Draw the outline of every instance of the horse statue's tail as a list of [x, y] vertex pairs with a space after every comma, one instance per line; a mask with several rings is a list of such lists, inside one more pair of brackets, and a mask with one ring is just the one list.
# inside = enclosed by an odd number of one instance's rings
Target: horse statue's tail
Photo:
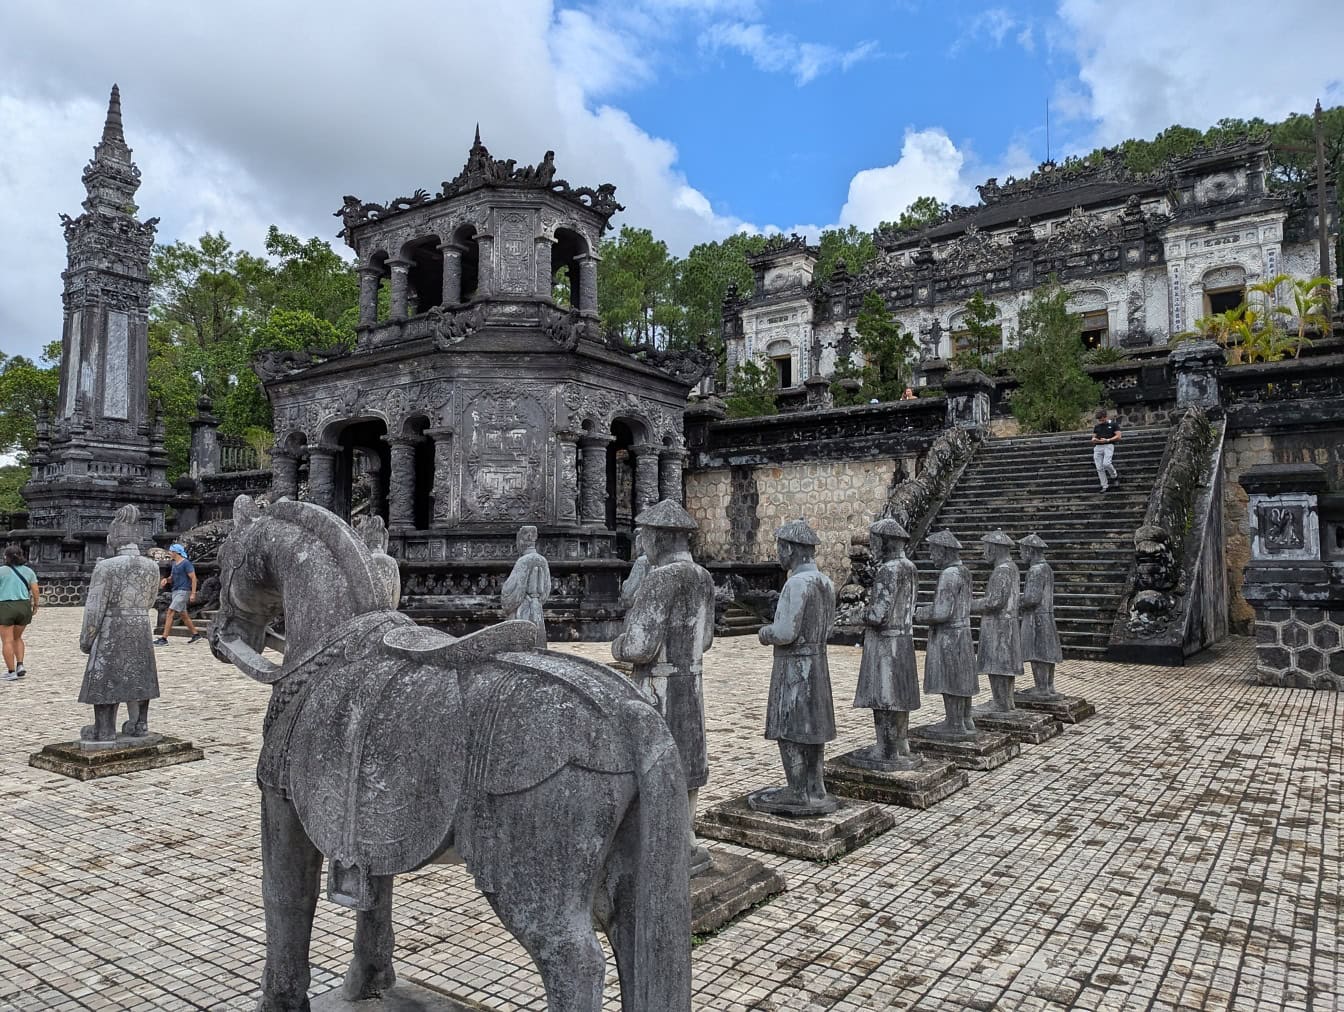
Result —
[[623, 927], [633, 927], [632, 938], [623, 931], [612, 939], [614, 946], [626, 948], [622, 977], [622, 1007], [625, 1012], [688, 1012], [691, 1008], [690, 975], [689, 820], [685, 782], [678, 750], [659, 714], [643, 704], [627, 705], [639, 746], [637, 851], [627, 866], [626, 899], [634, 897], [633, 926], [628, 915], [620, 918]]

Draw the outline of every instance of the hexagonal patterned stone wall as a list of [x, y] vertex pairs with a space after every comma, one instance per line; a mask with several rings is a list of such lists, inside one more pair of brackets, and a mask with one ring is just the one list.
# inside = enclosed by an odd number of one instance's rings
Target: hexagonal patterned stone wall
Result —
[[1336, 690], [1344, 688], [1344, 609], [1292, 607], [1262, 609], [1257, 616], [1256, 627], [1257, 680], [1260, 684], [1290, 687]]

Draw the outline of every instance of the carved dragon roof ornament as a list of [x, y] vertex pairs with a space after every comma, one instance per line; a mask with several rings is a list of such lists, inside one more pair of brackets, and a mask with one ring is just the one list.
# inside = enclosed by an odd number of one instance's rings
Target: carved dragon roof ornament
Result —
[[796, 253], [809, 253], [814, 256], [819, 253], [819, 247], [808, 244], [805, 237], [796, 233], [786, 236], [780, 233], [767, 238], [761, 250], [757, 253], [748, 255], [747, 259], [749, 264], [770, 261], [783, 254]]
[[615, 184], [605, 183], [595, 188], [583, 186], [575, 187], [563, 179], [557, 179], [553, 151], [548, 151], [537, 165], [518, 166], [515, 159], [495, 159], [483, 143], [477, 126], [474, 139], [463, 168], [455, 178], [443, 182], [440, 190], [435, 196], [420, 188], [411, 197], [400, 197], [385, 204], [361, 201], [355, 196], [345, 195], [342, 207], [333, 214], [341, 218], [344, 228], [340, 234], [349, 243], [351, 230], [370, 221], [377, 220], [417, 207], [458, 197], [482, 188], [530, 189], [545, 191], [592, 211], [603, 218], [604, 223], [624, 208], [615, 198]]

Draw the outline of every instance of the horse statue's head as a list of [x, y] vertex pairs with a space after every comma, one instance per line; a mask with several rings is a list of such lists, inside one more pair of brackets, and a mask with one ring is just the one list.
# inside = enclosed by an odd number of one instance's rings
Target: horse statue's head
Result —
[[386, 573], [378, 566], [364, 539], [339, 517], [315, 504], [282, 499], [263, 512], [249, 496], [241, 495], [234, 503], [234, 529], [219, 550], [220, 606], [210, 628], [210, 642], [213, 653], [259, 681], [272, 684], [286, 674], [285, 668], [262, 656], [263, 648], [278, 642], [268, 628], [282, 612], [285, 619], [285, 654], [292, 658], [323, 639], [326, 633], [351, 617], [390, 608]]

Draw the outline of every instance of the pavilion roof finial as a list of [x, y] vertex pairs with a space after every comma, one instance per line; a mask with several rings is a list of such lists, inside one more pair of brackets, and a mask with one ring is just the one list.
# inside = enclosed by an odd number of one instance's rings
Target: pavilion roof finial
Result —
[[125, 144], [123, 128], [119, 87], [114, 83], [112, 87], [102, 137], [102, 143], [108, 143]]

